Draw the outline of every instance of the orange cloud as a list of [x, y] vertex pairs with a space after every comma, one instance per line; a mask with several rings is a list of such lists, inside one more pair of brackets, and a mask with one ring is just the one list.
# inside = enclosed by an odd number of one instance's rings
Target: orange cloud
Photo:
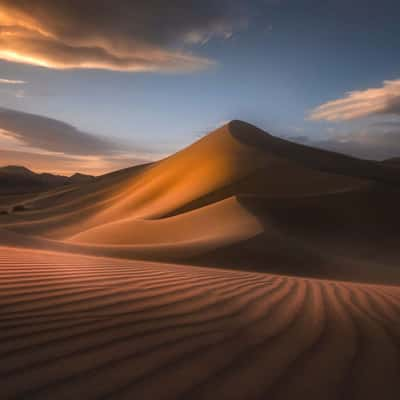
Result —
[[93, 68], [133, 72], [166, 71], [191, 71], [210, 67], [214, 62], [206, 58], [193, 55], [181, 48], [187, 44], [195, 44], [204, 43], [214, 36], [226, 39], [231, 36], [235, 19], [231, 11], [234, 1], [230, 0], [193, 2], [189, 5], [183, 0], [168, 2], [157, 0], [148, 3], [125, 0], [104, 1], [100, 2], [93, 0], [62, 0], [56, 2], [52, 0], [0, 0], [0, 59], [9, 61], [59, 69], [80, 68]]

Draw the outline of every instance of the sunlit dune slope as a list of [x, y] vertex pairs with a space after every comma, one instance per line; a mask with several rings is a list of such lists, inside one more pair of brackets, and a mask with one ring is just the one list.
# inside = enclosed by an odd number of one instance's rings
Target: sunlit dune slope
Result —
[[46, 238], [8, 231], [0, 228], [0, 236], [3, 244], [24, 247], [72, 252], [97, 255], [104, 255], [128, 258], [159, 259], [172, 261], [195, 257], [213, 250], [246, 240], [263, 231], [263, 227], [257, 218], [243, 207], [237, 198], [232, 197], [210, 205], [179, 215], [158, 220], [149, 220], [130, 218], [96, 227], [63, 241], [57, 241]]
[[[368, 183], [367, 178], [362, 179], [352, 169], [353, 164], [357, 165], [361, 175], [367, 175], [371, 178], [391, 170], [380, 165], [350, 158], [332, 153], [311, 149], [273, 137], [248, 124], [238, 121], [233, 121], [208, 135], [194, 144], [170, 157], [140, 170], [124, 171], [120, 174], [116, 173], [67, 194], [40, 197], [29, 203], [32, 212], [23, 214], [22, 220], [41, 220], [47, 217], [58, 217], [63, 218], [63, 214], [80, 214], [79, 221], [75, 228], [77, 234], [86, 228], [131, 217], [140, 218], [159, 218], [187, 207], [196, 208], [196, 203], [207, 202], [208, 196], [214, 196], [209, 202], [244, 193], [277, 196], [285, 195], [298, 196], [323, 192], [347, 190]], [[311, 157], [303, 157], [303, 152], [311, 151]], [[69, 225], [67, 221], [63, 220], [63, 226]], [[42, 234], [46, 234], [45, 227]]]
[[98, 399], [102, 398], [155, 400], [180, 399], [234, 399], [238, 400], [259, 399], [290, 400], [295, 399], [368, 400], [400, 398], [399, 367], [400, 333], [400, 289], [390, 286], [368, 285], [205, 268], [133, 261], [7, 248], [1, 247], [0, 252], [0, 397], [7, 399]]
[[[38, 221], [39, 229], [33, 223], [23, 228], [26, 233], [31, 228], [33, 233], [44, 235], [49, 232], [54, 235], [53, 227], [60, 219], [62, 229], [55, 235], [61, 239], [99, 225], [127, 218], [157, 218], [173, 211], [244, 176], [264, 163], [263, 157], [254, 148], [243, 145], [233, 138], [227, 125], [184, 150], [147, 168], [140, 174], [127, 175], [115, 185], [113, 181], [119, 179], [119, 174], [112, 176], [102, 185], [98, 182], [94, 192], [88, 192], [88, 188], [75, 192], [68, 197], [62, 196], [58, 198], [52, 196], [45, 202], [41, 199], [31, 202], [32, 212], [24, 214], [24, 223], [28, 219], [34, 222]], [[44, 220], [48, 220], [50, 229], [49, 231]], [[78, 214], [78, 218], [73, 217]], [[53, 202], [50, 206], [49, 201]]]
[[150, 244], [189, 242], [203, 242], [205, 246], [207, 241], [211, 241], [211, 249], [216, 245], [212, 243], [217, 241], [219, 245], [244, 240], [262, 231], [262, 227], [257, 218], [250, 213], [234, 198], [230, 198], [177, 216], [156, 220], [150, 219], [127, 218], [93, 228], [72, 237], [67, 241], [74, 243], [89, 243], [109, 245]]

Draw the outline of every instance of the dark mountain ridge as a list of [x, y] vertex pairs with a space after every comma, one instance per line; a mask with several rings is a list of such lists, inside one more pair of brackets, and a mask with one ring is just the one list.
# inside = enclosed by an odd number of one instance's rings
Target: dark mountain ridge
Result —
[[23, 166], [11, 165], [10, 166], [0, 167], [0, 194], [20, 194], [34, 192], [38, 192], [65, 185], [89, 182], [95, 180], [95, 177], [88, 175], [77, 173], [69, 177], [67, 176], [59, 175], [48, 173], [36, 173]]

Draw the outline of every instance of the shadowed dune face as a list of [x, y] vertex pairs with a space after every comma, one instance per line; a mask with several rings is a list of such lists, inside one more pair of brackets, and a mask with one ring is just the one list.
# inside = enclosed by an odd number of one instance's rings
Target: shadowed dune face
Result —
[[234, 137], [242, 143], [251, 146], [256, 147], [262, 151], [271, 153], [278, 157], [282, 157], [289, 160], [293, 163], [326, 173], [332, 173], [350, 177], [371, 179], [386, 183], [400, 184], [400, 177], [398, 171], [394, 166], [389, 163], [385, 165], [378, 162], [363, 160], [325, 150], [314, 148], [296, 143], [293, 143], [267, 134], [258, 128], [242, 121], [233, 121], [229, 124], [230, 131]]
[[1, 393], [4, 398], [55, 399], [85, 398], [152, 399], [306, 399], [397, 399], [400, 395], [398, 372], [400, 290], [394, 287], [326, 281], [273, 275], [132, 261], [17, 249], [1, 247], [0, 252], [0, 373]]
[[397, 207], [400, 196], [400, 176], [398, 169], [386, 164], [361, 160], [289, 142], [272, 136], [249, 124], [239, 121], [232, 121], [179, 152], [159, 162], [118, 172], [101, 177], [90, 183], [39, 194], [23, 200], [24, 213], [0, 215], [0, 229], [7, 233], [7, 244], [38, 246], [50, 249], [113, 256], [197, 263], [209, 265], [282, 272], [301, 275], [395, 283], [400, 283], [397, 225], [399, 226]]

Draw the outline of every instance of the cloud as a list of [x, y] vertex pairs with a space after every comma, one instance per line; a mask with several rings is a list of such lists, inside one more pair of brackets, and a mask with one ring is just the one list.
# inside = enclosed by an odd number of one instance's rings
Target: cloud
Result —
[[114, 142], [80, 130], [71, 125], [55, 119], [8, 109], [0, 108], [0, 165], [15, 164], [21, 164], [38, 171], [46, 170], [66, 174], [78, 171], [94, 174], [100, 174], [108, 171], [127, 167], [153, 159], [154, 155], [135, 149], [131, 146]]
[[100, 155], [113, 154], [122, 151], [122, 146], [107, 140], [82, 131], [68, 124], [58, 120], [36, 115], [3, 108], [0, 107], [0, 129], [26, 146], [41, 149], [48, 151], [77, 155]]
[[395, 80], [391, 81], [384, 81], [383, 86], [379, 88], [372, 88], [360, 91], [353, 91], [346, 94], [344, 98], [325, 103], [311, 111], [308, 119], [315, 120], [338, 121], [346, 121], [373, 115], [400, 115], [400, 80]]
[[0, 59], [58, 69], [79, 68], [94, 68], [123, 71], [190, 71], [206, 68], [214, 63], [209, 59], [191, 54], [185, 46], [205, 43], [214, 37], [226, 39], [232, 36], [234, 29], [243, 25], [243, 19], [239, 17], [240, 4], [246, 4], [241, 0], [172, 0], [168, 1], [162, 0], [137, 1], [133, 0], [57, 0], [0, 0]]
[[28, 83], [26, 81], [18, 80], [2, 79], [0, 77], [0, 84], [4, 84], [19, 85]]
[[382, 122], [374, 123], [360, 129], [346, 133], [338, 133], [331, 135], [328, 139], [320, 140], [315, 140], [306, 136], [299, 136], [289, 138], [293, 141], [307, 145], [321, 148], [349, 155], [360, 158], [374, 160], [383, 160], [396, 157], [400, 157], [400, 122], [392, 121], [390, 122]]

